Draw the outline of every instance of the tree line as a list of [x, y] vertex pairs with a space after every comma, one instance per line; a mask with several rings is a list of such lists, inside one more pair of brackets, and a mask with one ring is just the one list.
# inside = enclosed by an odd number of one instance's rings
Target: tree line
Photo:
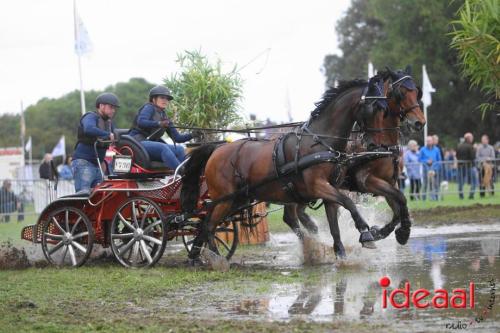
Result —
[[[495, 112], [481, 112], [477, 107], [491, 99], [477, 87], [471, 88], [471, 82], [461, 76], [461, 62], [457, 50], [450, 47], [452, 41], [454, 28], [452, 23], [456, 20], [458, 11], [465, 2], [460, 0], [448, 1], [418, 0], [409, 1], [391, 0], [352, 0], [351, 5], [343, 18], [336, 25], [342, 55], [327, 55], [323, 61], [328, 85], [332, 85], [336, 81], [367, 77], [367, 65], [370, 60], [376, 69], [384, 69], [386, 65], [395, 68], [403, 68], [408, 64], [413, 66], [414, 76], [419, 83], [422, 79], [422, 65], [425, 64], [432, 83], [437, 92], [432, 95], [432, 105], [428, 108], [429, 134], [438, 134], [447, 146], [454, 146], [465, 132], [472, 131], [477, 137], [484, 132], [493, 140], [500, 140], [500, 119]], [[416, 137], [423, 143], [423, 136]]]

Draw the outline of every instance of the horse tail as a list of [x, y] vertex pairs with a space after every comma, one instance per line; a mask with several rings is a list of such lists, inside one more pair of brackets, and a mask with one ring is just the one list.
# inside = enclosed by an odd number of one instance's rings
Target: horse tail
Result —
[[214, 151], [218, 146], [217, 144], [207, 144], [199, 147], [189, 154], [190, 159], [186, 162], [185, 166], [183, 182], [181, 192], [181, 206], [184, 212], [193, 212], [196, 207], [200, 193], [200, 176], [210, 157]]

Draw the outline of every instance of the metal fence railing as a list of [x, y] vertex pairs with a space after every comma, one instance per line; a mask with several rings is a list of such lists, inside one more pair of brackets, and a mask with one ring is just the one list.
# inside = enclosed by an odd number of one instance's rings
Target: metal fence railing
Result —
[[54, 183], [44, 179], [33, 179], [29, 180], [23, 179], [0, 179], [0, 222], [8, 222], [12, 220], [23, 221], [26, 215], [34, 215], [38, 214], [52, 201], [61, 196], [72, 194], [75, 192], [74, 188], [74, 184], [72, 180], [60, 180], [57, 185], [57, 191], [54, 187]]
[[[407, 164], [403, 167], [407, 178], [401, 178], [399, 183], [400, 188], [409, 200], [442, 200], [446, 194], [454, 194], [468, 198], [471, 194], [475, 196], [492, 196], [495, 190], [500, 191], [500, 158], [484, 162], [444, 161], [429, 165], [422, 163]], [[54, 183], [44, 179], [0, 179], [0, 222], [7, 222], [13, 220], [23, 221], [26, 215], [38, 215], [51, 202], [56, 198], [74, 193], [74, 180], [59, 180], [56, 191]]]
[[430, 165], [426, 163], [409, 163], [404, 166], [405, 176], [400, 178], [400, 188], [410, 200], [443, 200], [445, 194], [455, 194], [461, 198], [494, 195], [495, 190], [500, 188], [499, 180], [500, 172], [500, 159], [496, 159], [481, 162], [459, 161], [442, 161], [433, 163]]

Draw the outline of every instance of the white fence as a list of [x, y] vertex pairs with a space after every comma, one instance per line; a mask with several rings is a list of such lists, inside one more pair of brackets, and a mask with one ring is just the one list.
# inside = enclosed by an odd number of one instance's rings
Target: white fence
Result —
[[44, 179], [23, 180], [17, 179], [0, 179], [0, 210], [0, 221], [9, 222], [11, 218], [20, 221], [24, 220], [24, 215], [35, 214], [39, 214], [50, 202], [59, 197], [75, 193], [74, 184], [73, 180], [60, 180], [57, 184], [57, 188], [55, 188], [55, 183]]

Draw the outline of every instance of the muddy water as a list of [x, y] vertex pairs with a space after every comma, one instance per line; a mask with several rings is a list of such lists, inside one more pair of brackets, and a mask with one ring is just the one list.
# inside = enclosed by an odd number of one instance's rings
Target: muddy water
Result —
[[[303, 266], [300, 246], [293, 234], [276, 234], [267, 246], [252, 250], [248, 249], [248, 254], [235, 258], [248, 267], [271, 267], [277, 270], [277, 274], [288, 275], [300, 272], [298, 280], [292, 283], [251, 284], [235, 288], [227, 287], [222, 281], [219, 286], [212, 284], [192, 291], [194, 298], [184, 293], [178, 295], [177, 308], [188, 313], [193, 311], [201, 316], [246, 320], [250, 319], [280, 321], [299, 319], [311, 321], [355, 321], [387, 324], [397, 331], [423, 332], [455, 331], [500, 332], [500, 300], [498, 290], [495, 304], [488, 310], [492, 289], [489, 281], [494, 279], [497, 290], [500, 283], [500, 225], [469, 225], [434, 228], [414, 228], [412, 237], [406, 246], [399, 246], [393, 237], [379, 242], [376, 250], [361, 249], [357, 243], [357, 235], [344, 226], [344, 238], [349, 258], [343, 261], [314, 267]], [[473, 309], [437, 309], [433, 308], [417, 309], [412, 303], [408, 309], [396, 309], [390, 303], [385, 310], [382, 306], [382, 289], [378, 281], [384, 276], [390, 277], [389, 293], [395, 288], [403, 287], [405, 282], [409, 282], [411, 291], [421, 288], [427, 288], [432, 294], [426, 300], [432, 299], [435, 289], [444, 288], [451, 294], [454, 288], [469, 288], [469, 282], [475, 282], [475, 300]], [[160, 306], [168, 306], [168, 300], [158, 300]], [[476, 318], [480, 319], [482, 314], [483, 320], [477, 323]], [[326, 235], [322, 235], [323, 239], [330, 241]]]

